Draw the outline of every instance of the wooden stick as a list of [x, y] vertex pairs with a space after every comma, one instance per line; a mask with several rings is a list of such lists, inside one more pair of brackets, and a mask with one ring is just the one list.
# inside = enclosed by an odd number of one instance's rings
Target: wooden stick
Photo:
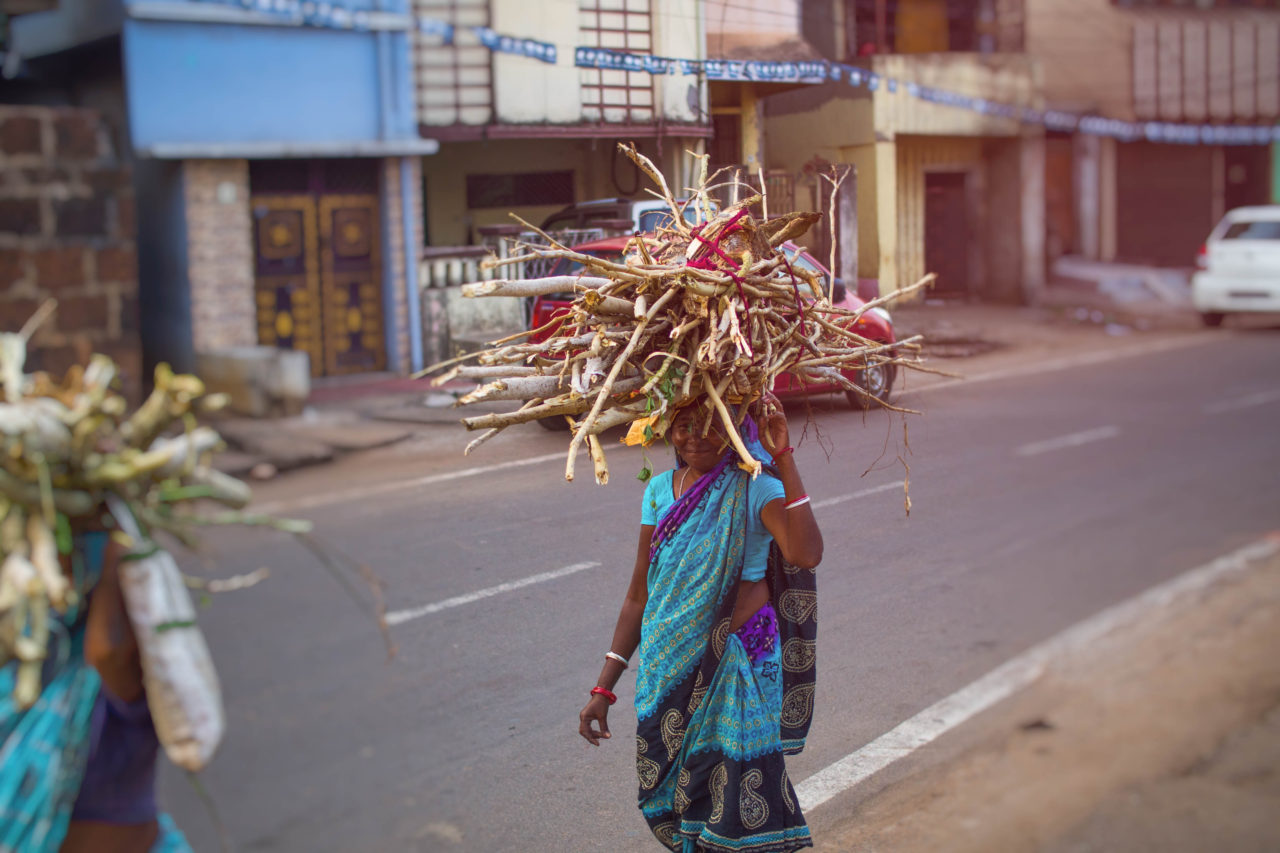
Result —
[[730, 441], [744, 463], [748, 468], [753, 479], [758, 476], [762, 469], [761, 461], [755, 459], [746, 448], [733, 422], [732, 418], [715, 387], [712, 383], [709, 376], [704, 373], [703, 378], [704, 388], [711, 399], [729, 434]]
[[638, 344], [642, 333], [648, 324], [677, 292], [678, 288], [671, 286], [655, 303], [645, 316], [638, 321], [635, 331], [623, 352], [616, 360], [589, 413], [581, 422], [571, 441], [565, 476], [567, 481], [572, 481], [573, 477], [577, 451], [593, 422], [599, 415], [607, 398], [609, 391], [621, 370]]
[[466, 298], [475, 298], [496, 296], [519, 297], [531, 297], [561, 292], [568, 290], [577, 291], [588, 289], [596, 289], [612, 283], [611, 279], [600, 277], [572, 276], [567, 275], [536, 279], [495, 279], [466, 284], [461, 287], [461, 295]]

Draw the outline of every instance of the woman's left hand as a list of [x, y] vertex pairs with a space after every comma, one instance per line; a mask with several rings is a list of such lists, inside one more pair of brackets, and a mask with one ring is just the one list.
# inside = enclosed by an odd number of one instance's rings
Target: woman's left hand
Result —
[[782, 405], [776, 396], [770, 392], [765, 392], [760, 402], [761, 408], [761, 416], [759, 422], [759, 431], [762, 444], [769, 453], [773, 455], [790, 445], [788, 424]]

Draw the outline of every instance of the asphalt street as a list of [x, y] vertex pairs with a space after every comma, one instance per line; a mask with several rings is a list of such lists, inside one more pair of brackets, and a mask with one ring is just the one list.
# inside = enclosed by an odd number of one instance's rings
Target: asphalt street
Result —
[[[383, 581], [399, 655], [388, 663], [362, 591], [353, 596], [294, 542], [261, 532], [211, 536], [207, 566], [189, 558], [190, 569], [224, 575], [271, 566], [269, 582], [217, 598], [200, 616], [222, 676], [230, 731], [198, 788], [170, 768], [162, 774], [161, 797], [198, 850], [217, 850], [218, 834], [199, 791], [208, 792], [236, 849], [283, 851], [533, 851], [658, 849], [635, 808], [630, 678], [624, 677], [611, 721], [614, 739], [594, 750], [576, 735], [576, 716], [598, 671], [633, 559], [639, 518], [641, 452], [610, 450], [613, 483], [598, 488], [585, 458], [578, 483], [561, 478], [566, 437], [531, 427], [512, 430], [467, 459], [422, 443], [296, 477], [262, 493], [269, 509], [314, 520], [323, 539], [372, 565]], [[800, 466], [824, 531], [817, 712], [807, 751], [788, 762], [793, 780], [802, 780], [1038, 642], [1118, 601], [1275, 529], [1280, 502], [1280, 331], [1230, 331], [1158, 353], [901, 395], [924, 416], [854, 413], [841, 398], [788, 406]], [[856, 790], [809, 814], [816, 833], [856, 807]], [[910, 465], [911, 514], [904, 513], [904, 465]], [[668, 450], [648, 452], [658, 470], [670, 463]], [[441, 440], [456, 451], [465, 440], [460, 429]]]

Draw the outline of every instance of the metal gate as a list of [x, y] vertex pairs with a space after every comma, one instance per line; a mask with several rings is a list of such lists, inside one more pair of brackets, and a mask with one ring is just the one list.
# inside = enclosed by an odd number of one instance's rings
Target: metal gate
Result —
[[[384, 370], [386, 365], [385, 328], [382, 305], [379, 210], [375, 171], [371, 172], [373, 193], [336, 193], [326, 189], [345, 185], [367, 190], [371, 181], [340, 174], [346, 163], [326, 170], [324, 160], [277, 166], [271, 163], [254, 164], [251, 177], [256, 263], [256, 300], [259, 343], [308, 352], [313, 376]], [[265, 192], [261, 189], [304, 190], [300, 192]]]

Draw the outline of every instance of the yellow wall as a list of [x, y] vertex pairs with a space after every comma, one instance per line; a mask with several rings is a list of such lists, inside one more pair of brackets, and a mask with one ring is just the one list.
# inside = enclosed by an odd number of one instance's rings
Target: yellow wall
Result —
[[874, 70], [885, 77], [902, 81], [896, 93], [881, 85], [874, 95], [876, 131], [890, 135], [903, 133], [945, 136], [1017, 136], [1020, 131], [1020, 123], [1014, 119], [999, 118], [972, 110], [932, 103], [914, 96], [907, 91], [906, 83], [914, 83], [1013, 105], [1039, 107], [1041, 102], [1037, 89], [1038, 70], [1033, 60], [1019, 55], [928, 54], [924, 55], [892, 55], [876, 57], [873, 61]]
[[816, 155], [834, 162], [839, 160], [841, 149], [849, 146], [868, 144], [875, 139], [871, 121], [871, 99], [849, 99], [830, 100], [809, 112], [767, 117], [765, 135], [766, 167], [798, 171]]
[[857, 174], [858, 258], [858, 274], [860, 278], [878, 278], [880, 268], [879, 249], [879, 233], [877, 211], [877, 190], [878, 182], [876, 145], [869, 144], [860, 146], [849, 146], [840, 149], [840, 162], [854, 166]]

